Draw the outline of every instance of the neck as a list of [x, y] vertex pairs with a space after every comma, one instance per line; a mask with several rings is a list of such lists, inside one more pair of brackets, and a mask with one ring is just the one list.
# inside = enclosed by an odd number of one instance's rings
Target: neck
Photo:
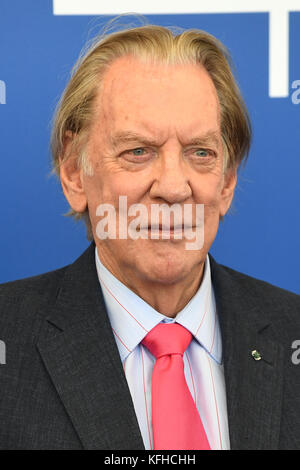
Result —
[[155, 309], [155, 310], [164, 315], [171, 318], [175, 318], [178, 313], [184, 308], [196, 293], [202, 281], [204, 268], [204, 262], [199, 270], [198, 266], [197, 274], [192, 277], [192, 279], [189, 278], [173, 285], [168, 285], [154, 284], [149, 285], [149, 287], [139, 289], [138, 295]]

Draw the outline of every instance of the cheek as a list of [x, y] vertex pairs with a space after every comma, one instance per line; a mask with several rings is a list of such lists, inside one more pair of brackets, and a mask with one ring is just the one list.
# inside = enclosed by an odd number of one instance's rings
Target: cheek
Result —
[[143, 182], [139, 176], [135, 175], [129, 177], [122, 172], [116, 172], [112, 174], [97, 171], [93, 177], [88, 177], [85, 188], [89, 208], [90, 216], [94, 219], [97, 207], [101, 204], [109, 204], [115, 207], [118, 213], [119, 205], [119, 196], [127, 196], [127, 206], [140, 202], [144, 195], [147, 188], [147, 184]]
[[126, 202], [126, 205], [128, 208], [132, 205], [140, 202], [145, 192], [142, 188], [142, 185], [135, 180], [133, 182], [131, 178], [126, 177], [120, 175], [120, 177], [115, 179], [106, 185], [105, 186], [104, 196], [106, 199], [110, 199], [111, 203], [113, 204], [117, 211], [119, 211], [120, 197], [124, 198]]
[[84, 176], [83, 181], [83, 185], [86, 195], [89, 207], [96, 205], [102, 202], [103, 187], [101, 179], [96, 175], [98, 174], [94, 174], [94, 176]]
[[210, 213], [218, 210], [220, 204], [221, 196], [221, 191], [222, 185], [219, 180], [215, 181], [217, 180], [210, 178], [205, 181], [198, 181], [196, 185], [194, 185], [194, 192], [193, 190], [195, 202], [199, 204], [204, 204], [205, 213]]
[[203, 182], [202, 186], [199, 185], [195, 195], [195, 202], [198, 204], [204, 204], [204, 244], [208, 250], [217, 233], [219, 225], [219, 212], [221, 197], [221, 187], [218, 181], [212, 179], [206, 184]]

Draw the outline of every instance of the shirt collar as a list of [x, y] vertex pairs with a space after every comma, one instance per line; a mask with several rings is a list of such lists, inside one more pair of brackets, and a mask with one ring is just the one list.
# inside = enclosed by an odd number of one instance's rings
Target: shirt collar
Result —
[[140, 297], [118, 280], [101, 262], [95, 246], [95, 259], [98, 276], [110, 322], [113, 330], [122, 363], [143, 339], [149, 331], [161, 322], [176, 322], [187, 328], [202, 346], [217, 362], [221, 363], [222, 355], [221, 338], [217, 312], [211, 277], [209, 257], [206, 256], [203, 276], [201, 284], [195, 295], [183, 309], [172, 319], [160, 313], [153, 308]]

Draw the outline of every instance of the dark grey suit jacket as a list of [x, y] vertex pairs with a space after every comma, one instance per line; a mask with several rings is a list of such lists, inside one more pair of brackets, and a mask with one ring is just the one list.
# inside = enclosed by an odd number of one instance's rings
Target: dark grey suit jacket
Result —
[[[104, 304], [95, 266], [94, 241], [73, 264], [45, 274], [0, 285], [0, 339], [6, 343], [6, 364], [0, 365], [0, 449], [78, 449], [135, 450], [144, 448], [130, 394]], [[300, 366], [292, 363], [292, 342], [300, 338], [300, 296], [255, 279], [218, 264], [210, 255], [212, 278], [221, 325], [231, 449], [300, 449]], [[256, 362], [250, 354], [255, 349], [261, 353], [262, 359]]]

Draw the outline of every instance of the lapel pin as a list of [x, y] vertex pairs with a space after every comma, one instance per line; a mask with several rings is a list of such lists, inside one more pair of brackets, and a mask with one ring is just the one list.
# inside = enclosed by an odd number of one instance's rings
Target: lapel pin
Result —
[[257, 350], [253, 350], [251, 353], [252, 356], [254, 360], [258, 361], [262, 359], [261, 355]]

